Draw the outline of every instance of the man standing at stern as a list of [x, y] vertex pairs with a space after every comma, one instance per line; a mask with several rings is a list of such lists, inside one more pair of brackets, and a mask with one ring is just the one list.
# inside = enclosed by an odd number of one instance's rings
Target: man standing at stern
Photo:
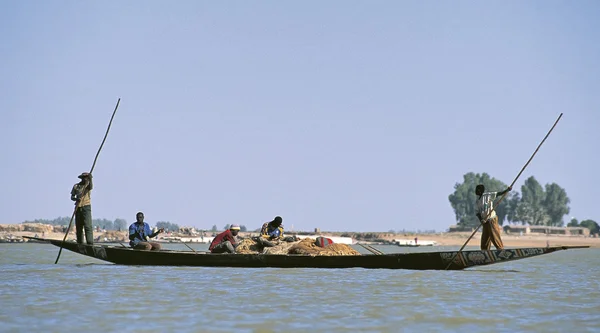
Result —
[[509, 186], [506, 190], [499, 192], [485, 192], [485, 187], [481, 184], [476, 186], [475, 192], [478, 197], [476, 201], [477, 207], [477, 216], [480, 222], [483, 226], [481, 241], [481, 250], [489, 250], [492, 242], [499, 251], [504, 248], [503, 243], [500, 236], [501, 232], [498, 222], [498, 217], [494, 209], [494, 200], [499, 195], [501, 196], [513, 189]]

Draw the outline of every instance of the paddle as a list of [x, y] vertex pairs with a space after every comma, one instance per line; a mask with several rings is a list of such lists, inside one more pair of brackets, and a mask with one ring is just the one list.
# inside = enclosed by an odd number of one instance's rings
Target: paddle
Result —
[[[113, 112], [107, 129], [105, 135], [94, 159], [93, 164], [89, 173], [92, 174], [96, 164], [99, 155], [102, 149], [108, 135], [113, 120], [118, 108], [120, 101], [120, 97], [116, 104], [115, 108]], [[78, 207], [80, 202], [77, 202], [74, 209], [71, 219], [60, 247], [58, 255], [56, 259], [55, 264], [57, 264], [59, 260], [64, 244], [68, 235], [74, 218]], [[87, 194], [84, 191], [83, 195]], [[87, 192], [87, 187], [85, 191]]]
[[179, 239], [182, 244], [183, 244], [191, 250], [196, 254], [197, 254], [196, 250], [195, 250], [180, 239]]
[[[512, 188], [525, 169], [529, 164], [545, 141], [553, 130], [561, 118], [563, 114], [561, 113], [557, 119], [554, 124], [540, 143], [532, 155], [513, 181], [509, 187]], [[447, 266], [445, 270], [447, 270], [454, 261], [458, 255], [464, 248], [479, 229], [483, 224], [480, 220], [480, 223], [460, 249], [454, 255]], [[509, 192], [505, 192], [501, 197], [494, 205], [491, 211], [487, 215], [483, 221], [487, 221], [487, 220], [494, 210], [503, 200], [508, 193]]]
[[361, 244], [357, 244], [359, 245], [370, 252], [376, 255], [382, 255], [385, 254], [381, 251], [376, 249], [369, 245]]

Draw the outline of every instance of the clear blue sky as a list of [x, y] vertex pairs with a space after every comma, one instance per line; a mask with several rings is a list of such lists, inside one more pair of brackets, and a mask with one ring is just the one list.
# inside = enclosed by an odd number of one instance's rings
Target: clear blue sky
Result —
[[600, 220], [597, 199], [600, 132], [600, 2], [594, 1], [174, 1], [0, 1], [0, 151], [2, 155], [0, 178], [0, 223], [16, 223], [37, 218], [71, 216], [73, 206], [68, 195], [80, 172], [89, 170], [118, 97], [123, 100], [94, 172], [93, 217], [134, 221], [136, 212], [142, 210], [151, 224], [161, 220], [204, 228], [238, 222], [253, 229], [276, 215], [283, 216], [285, 228], [368, 231], [445, 229], [456, 221], [447, 197], [466, 172], [483, 172], [510, 184], [559, 114], [565, 116], [517, 183], [517, 190], [531, 174], [542, 184], [555, 182], [564, 188], [571, 200], [571, 217]]

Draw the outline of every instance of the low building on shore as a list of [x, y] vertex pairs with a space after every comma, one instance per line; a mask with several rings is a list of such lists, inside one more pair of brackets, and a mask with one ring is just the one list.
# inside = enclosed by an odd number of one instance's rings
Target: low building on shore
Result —
[[579, 236], [590, 237], [590, 229], [583, 227], [561, 227], [547, 226], [537, 225], [533, 226], [523, 225], [506, 225], [502, 227], [505, 234], [532, 235], [552, 235], [575, 236]]
[[[525, 225], [505, 225], [500, 227], [504, 234], [511, 235], [552, 235], [575, 236], [579, 236], [590, 237], [590, 229], [583, 227], [560, 227], [537, 225], [533, 226]], [[451, 225], [449, 228], [449, 232], [473, 232], [476, 228], [471, 226]], [[479, 231], [481, 233], [481, 227]]]
[[476, 229], [475, 228], [471, 226], [457, 225], [451, 225], [448, 230], [448, 232], [472, 232]]

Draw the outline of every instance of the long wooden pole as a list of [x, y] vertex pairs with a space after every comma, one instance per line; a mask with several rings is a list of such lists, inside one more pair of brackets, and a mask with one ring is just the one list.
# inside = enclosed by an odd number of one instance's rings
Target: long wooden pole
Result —
[[[119, 106], [120, 97], [117, 102], [114, 110], [110, 119], [109, 124], [104, 137], [100, 146], [96, 154], [91, 168], [89, 173], [92, 174], [96, 164], [99, 155], [102, 149], [107, 137], [112, 124], [112, 122]], [[59, 260], [64, 244], [68, 235], [79, 204], [79, 202], [77, 202], [74, 209], [71, 219], [62, 242], [56, 259], [55, 264], [57, 264]]]
[[180, 242], [190, 249], [191, 250], [196, 254], [197, 254], [197, 251], [195, 250], [180, 239]]
[[[551, 133], [561, 118], [564, 113], [561, 113], [551, 128], [543, 139], [527, 162], [520, 171], [513, 181], [510, 186], [512, 188], [525, 169], [529, 164], [532, 160], [542, 145]], [[450, 261], [446, 269], [447, 270], [454, 261], [458, 255], [464, 248], [479, 229], [483, 224], [480, 220], [480, 223], [460, 249], [455, 254]], [[498, 207], [505, 197], [508, 192], [505, 192], [502, 196], [494, 205], [494, 207]], [[486, 221], [492, 213], [495, 208], [494, 208], [488, 214], [483, 221]]]

